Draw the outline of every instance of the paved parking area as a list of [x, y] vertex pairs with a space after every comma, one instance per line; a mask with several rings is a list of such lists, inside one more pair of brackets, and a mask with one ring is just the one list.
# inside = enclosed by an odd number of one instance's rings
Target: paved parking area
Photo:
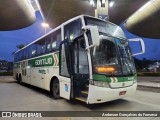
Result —
[[3, 83], [13, 83], [17, 81], [13, 79], [13, 76], [0, 76], [0, 84]]
[[[123, 99], [117, 100], [110, 102], [89, 106], [80, 102], [76, 101], [70, 101], [63, 99], [55, 100], [51, 98], [49, 92], [29, 85], [20, 85], [14, 82], [10, 82], [6, 83], [0, 84], [0, 111], [160, 111], [160, 94], [152, 92], [142, 91], [137, 90], [137, 92], [132, 96]], [[158, 120], [157, 118], [149, 117], [141, 118], [143, 117], [137, 118], [139, 117], [133, 118], [122, 118], [124, 117], [118, 118], [113, 117], [111, 118], [96, 118], [98, 117], [80, 118], [75, 117], [69, 118], [61, 118], [56, 117], [58, 118], [41, 118], [43, 120], [83, 120], [134, 120]], [[7, 119], [10, 120], [17, 120], [22, 118], [9, 118]], [[37, 120], [40, 118], [28, 118], [29, 120]], [[0, 120], [4, 120], [8, 118], [1, 118], [0, 119]], [[26, 120], [27, 118], [23, 118]]]

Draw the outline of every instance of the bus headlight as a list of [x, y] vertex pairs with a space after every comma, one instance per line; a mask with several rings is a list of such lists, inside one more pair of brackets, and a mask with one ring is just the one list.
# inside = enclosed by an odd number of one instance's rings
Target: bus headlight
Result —
[[109, 88], [109, 86], [107, 82], [99, 81], [94, 81], [93, 84], [94, 85], [96, 86]]

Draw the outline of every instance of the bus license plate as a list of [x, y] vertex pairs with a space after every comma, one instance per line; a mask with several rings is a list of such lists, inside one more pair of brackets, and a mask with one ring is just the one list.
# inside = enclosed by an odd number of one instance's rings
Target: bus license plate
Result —
[[121, 91], [119, 94], [119, 96], [127, 94], [126, 93], [126, 91]]

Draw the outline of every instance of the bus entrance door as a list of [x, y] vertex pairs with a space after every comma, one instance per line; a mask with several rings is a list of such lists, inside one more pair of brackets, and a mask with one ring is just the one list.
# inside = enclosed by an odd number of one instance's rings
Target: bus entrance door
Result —
[[60, 96], [67, 99], [73, 98], [78, 100], [82, 100], [82, 99], [86, 102], [88, 95], [88, 87], [89, 72], [88, 61], [87, 52], [85, 49], [85, 43], [83, 38], [79, 38], [69, 45], [69, 41], [68, 40], [64, 40], [60, 45], [60, 52], [59, 56], [60, 64], [59, 62], [60, 69], [59, 74], [60, 72]]
[[87, 53], [86, 49], [85, 40], [83, 36], [80, 36], [80, 37], [74, 40], [74, 42], [73, 42], [71, 47], [72, 51], [71, 50], [72, 55], [73, 77], [73, 83], [74, 97], [75, 99], [85, 102], [87, 101], [88, 94], [88, 90], [89, 80], [88, 82], [89, 76], [89, 66]]

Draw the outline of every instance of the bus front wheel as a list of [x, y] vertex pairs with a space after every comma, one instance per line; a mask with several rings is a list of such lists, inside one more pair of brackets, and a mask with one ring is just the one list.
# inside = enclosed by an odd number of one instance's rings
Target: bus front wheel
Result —
[[59, 87], [60, 89], [59, 84], [59, 80], [56, 78], [52, 83], [52, 94], [55, 99], [59, 99], [60, 97], [60, 91]]

